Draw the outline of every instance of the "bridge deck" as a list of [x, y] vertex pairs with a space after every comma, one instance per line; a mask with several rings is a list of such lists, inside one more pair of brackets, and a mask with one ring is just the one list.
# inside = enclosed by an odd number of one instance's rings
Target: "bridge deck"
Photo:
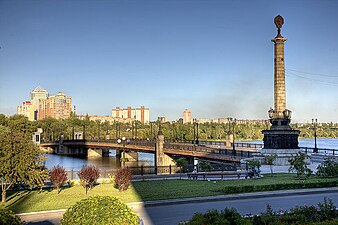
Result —
[[[235, 155], [232, 149], [228, 149], [213, 145], [208, 146], [202, 145], [196, 145], [185, 143], [170, 143], [166, 142], [164, 145], [164, 153], [171, 155], [178, 155], [194, 157], [202, 158], [220, 161], [236, 162], [240, 162], [240, 159], [244, 157], [251, 157], [250, 151], [252, 153], [256, 149], [242, 148], [236, 148]], [[63, 141], [62, 145], [75, 148], [77, 147], [94, 148], [109, 148], [119, 150], [124, 150], [133, 151], [154, 153], [155, 149], [155, 142], [149, 141], [132, 141], [128, 144], [119, 144], [113, 140], [91, 141], [79, 140], [75, 141], [71, 140], [69, 141]], [[51, 142], [49, 143], [43, 143], [39, 146], [46, 147], [55, 147], [61, 144], [58, 142]]]

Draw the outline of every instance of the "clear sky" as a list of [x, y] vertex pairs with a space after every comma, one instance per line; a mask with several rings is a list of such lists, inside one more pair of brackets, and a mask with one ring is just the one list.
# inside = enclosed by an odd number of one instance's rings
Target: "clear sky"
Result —
[[317, 117], [320, 122], [338, 122], [338, 0], [292, 0], [288, 1], [216, 0], [118, 0], [114, 1], [36, 0], [32, 1], [0, 0], [0, 113], [11, 115], [16, 113], [16, 107], [29, 98], [29, 92], [39, 85], [53, 95], [60, 91], [72, 97], [78, 114], [101, 115], [111, 115], [111, 109], [117, 107], [138, 107], [142, 105], [150, 108], [151, 120], [164, 115], [170, 120], [180, 118], [185, 107], [190, 109], [194, 118], [208, 118], [233, 117], [241, 119], [267, 119], [268, 108], [273, 106], [273, 45], [271, 41], [276, 35], [276, 28], [273, 22], [274, 17], [279, 14], [283, 16], [285, 21], [281, 34], [288, 39], [285, 43], [285, 54], [287, 97], [287, 108], [293, 111], [293, 121], [305, 122]]

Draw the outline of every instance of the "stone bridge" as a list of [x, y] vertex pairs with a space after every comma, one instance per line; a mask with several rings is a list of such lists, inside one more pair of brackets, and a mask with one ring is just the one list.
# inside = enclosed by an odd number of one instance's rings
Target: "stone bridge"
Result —
[[47, 149], [55, 154], [92, 157], [104, 156], [108, 156], [109, 152], [109, 149], [114, 149], [117, 153], [117, 158], [128, 158], [128, 161], [138, 161], [138, 152], [155, 153], [156, 166], [167, 166], [173, 164], [171, 156], [179, 156], [194, 157], [211, 160], [220, 161], [239, 163], [241, 158], [251, 157], [253, 152], [255, 152], [262, 147], [261, 145], [242, 143], [235, 143], [236, 147], [235, 151], [231, 148], [226, 148], [226, 142], [199, 142], [199, 145], [186, 142], [185, 143], [179, 142], [165, 142], [163, 137], [162, 141], [160, 134], [156, 140], [127, 140], [120, 143], [116, 140], [66, 140], [54, 142], [41, 143], [40, 147]]

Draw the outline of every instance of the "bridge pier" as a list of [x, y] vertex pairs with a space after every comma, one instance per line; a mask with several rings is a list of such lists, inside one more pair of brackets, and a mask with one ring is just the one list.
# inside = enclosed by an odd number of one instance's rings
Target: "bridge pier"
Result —
[[109, 156], [109, 149], [105, 149], [99, 148], [95, 149], [89, 148], [87, 152], [87, 157], [98, 157]]
[[164, 136], [161, 130], [161, 128], [158, 133], [158, 135], [156, 139], [155, 154], [155, 165], [157, 169], [156, 170], [156, 174], [162, 174], [167, 173], [165, 169], [161, 168], [162, 167], [169, 167], [170, 165], [174, 165], [174, 162], [172, 158], [166, 154], [164, 152]]
[[226, 136], [226, 146], [227, 148], [231, 148], [233, 143], [233, 134], [229, 134], [227, 135]]
[[125, 158], [129, 161], [127, 162], [133, 162], [138, 161], [138, 152], [129, 151], [117, 150], [116, 151], [116, 158], [118, 162], [119, 160], [120, 162], [121, 158]]

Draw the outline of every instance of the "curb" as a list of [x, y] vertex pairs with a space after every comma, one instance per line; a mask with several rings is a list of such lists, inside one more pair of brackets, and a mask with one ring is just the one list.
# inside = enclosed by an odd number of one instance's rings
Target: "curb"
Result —
[[15, 215], [19, 216], [25, 216], [32, 215], [52, 213], [63, 213], [68, 209], [59, 209], [61, 210], [57, 210], [41, 211], [35, 212], [21, 213]]

